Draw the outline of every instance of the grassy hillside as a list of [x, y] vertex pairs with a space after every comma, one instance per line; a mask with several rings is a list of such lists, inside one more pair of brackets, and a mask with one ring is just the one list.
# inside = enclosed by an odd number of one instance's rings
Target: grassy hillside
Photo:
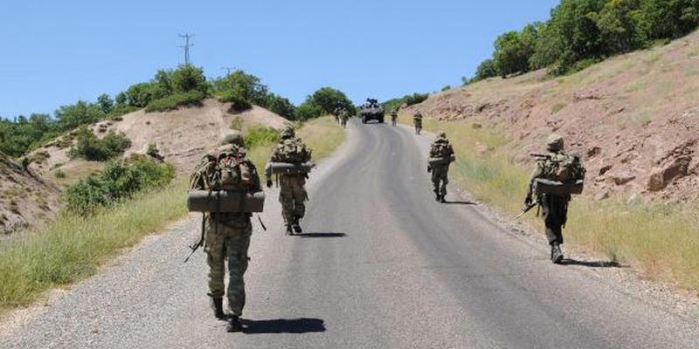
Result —
[[[123, 248], [135, 245], [145, 236], [161, 229], [174, 220], [183, 218], [187, 212], [185, 204], [188, 181], [184, 174], [180, 179], [160, 192], [141, 195], [134, 199], [87, 217], [65, 213], [58, 216], [54, 222], [42, 228], [12, 239], [0, 244], [0, 313], [9, 309], [30, 304], [43, 292], [51, 288], [71, 283], [94, 274], [104, 262], [121, 252]], [[344, 130], [329, 121], [329, 117], [305, 123], [299, 132], [310, 146], [320, 150], [313, 156], [317, 160], [330, 154], [344, 139]], [[270, 150], [269, 145], [261, 145], [250, 151], [262, 166]], [[334, 137], [326, 137], [330, 133]]]
[[[405, 123], [417, 108], [431, 120], [425, 124], [430, 130], [445, 129], [455, 146], [458, 160], [451, 172], [456, 182], [485, 202], [491, 203], [514, 216], [521, 208], [533, 160], [527, 154], [545, 150], [543, 140], [553, 131], [565, 137], [568, 150], [583, 155], [588, 171], [585, 194], [573, 200], [565, 233], [566, 241], [606, 255], [608, 260], [632, 264], [646, 277], [676, 283], [686, 288], [699, 291], [699, 226], [696, 218], [699, 211], [695, 200], [699, 197], [699, 164], [695, 156], [699, 146], [699, 50], [699, 35], [695, 33], [668, 45], [613, 58], [573, 75], [552, 79], [539, 72], [508, 79], [495, 78], [465, 87], [434, 95], [421, 104], [400, 111]], [[543, 234], [543, 223], [531, 213], [527, 221]]]

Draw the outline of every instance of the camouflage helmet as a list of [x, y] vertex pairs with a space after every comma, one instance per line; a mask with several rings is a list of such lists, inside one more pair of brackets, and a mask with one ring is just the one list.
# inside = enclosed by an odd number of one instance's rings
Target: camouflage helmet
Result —
[[559, 135], [554, 133], [549, 136], [546, 141], [547, 149], [550, 151], [556, 151], [563, 150], [564, 146], [564, 141], [563, 137]]
[[280, 135], [282, 139], [292, 138], [295, 136], [295, 132], [293, 127], [289, 126], [288, 126], [282, 130]]
[[244, 141], [241, 133], [237, 131], [234, 131], [227, 133], [223, 138], [220, 143], [220, 145], [226, 145], [231, 144], [239, 146], [244, 146]]

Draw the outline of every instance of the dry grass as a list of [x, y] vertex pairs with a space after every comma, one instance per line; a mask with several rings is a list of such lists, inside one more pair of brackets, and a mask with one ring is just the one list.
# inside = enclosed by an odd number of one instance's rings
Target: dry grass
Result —
[[[607, 255], [610, 260], [627, 263], [637, 267], [643, 276], [653, 279], [674, 282], [684, 288], [699, 290], [699, 236], [697, 232], [699, 208], [694, 205], [679, 206], [667, 204], [625, 203], [618, 199], [612, 199], [600, 202], [583, 195], [572, 200], [565, 236], [568, 241]], [[464, 122], [440, 123], [432, 121], [425, 123], [426, 130], [445, 129], [458, 157], [450, 175], [456, 183], [470, 192], [479, 200], [495, 205], [505, 212], [514, 216], [522, 209], [530, 168], [516, 165], [511, 162], [507, 151], [514, 144], [496, 130], [474, 129], [471, 123]], [[543, 232], [543, 221], [531, 214], [522, 218], [534, 228]], [[406, 124], [412, 121], [404, 114], [400, 120]], [[473, 150], [486, 148], [490, 150], [480, 154]]]
[[[0, 244], [0, 313], [19, 306], [25, 306], [35, 301], [40, 294], [49, 289], [77, 281], [96, 273], [102, 264], [128, 247], [135, 245], [146, 235], [162, 230], [169, 222], [184, 217], [187, 212], [185, 203], [188, 182], [184, 177], [161, 191], [142, 195], [88, 217], [72, 215], [65, 213], [59, 214], [56, 221], [44, 227]], [[344, 131], [327, 118], [307, 122], [298, 132], [314, 151], [314, 158], [318, 160], [330, 154], [344, 140]], [[250, 152], [250, 156], [262, 169], [271, 149], [271, 144], [254, 147]], [[96, 169], [79, 166], [81, 173], [69, 172], [68, 168], [62, 167], [70, 176], [84, 177]]]

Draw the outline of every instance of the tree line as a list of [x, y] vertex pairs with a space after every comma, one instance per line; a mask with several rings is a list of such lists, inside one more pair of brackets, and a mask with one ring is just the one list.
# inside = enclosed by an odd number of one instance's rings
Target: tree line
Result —
[[551, 75], [560, 75], [580, 70], [611, 56], [650, 47], [658, 43], [665, 43], [688, 34], [699, 26], [699, 0], [561, 0], [560, 4], [553, 9], [548, 21], [527, 24], [521, 31], [509, 31], [499, 36], [495, 41], [492, 57], [481, 62], [472, 78], [462, 78], [465, 84], [497, 76], [505, 77], [511, 74], [524, 73], [546, 67]]
[[182, 65], [176, 69], [158, 70], [150, 81], [132, 85], [112, 98], [109, 94], [101, 94], [94, 103], [82, 100], [74, 104], [61, 107], [52, 114], [33, 113], [29, 117], [19, 116], [13, 120], [0, 117], [0, 151], [14, 157], [19, 157], [69, 131], [107, 119], [113, 119], [142, 108], [147, 112], [174, 110], [181, 106], [198, 106], [206, 98], [214, 97], [223, 102], [230, 102], [232, 111], [238, 112], [250, 109], [254, 104], [264, 107], [281, 116], [290, 120], [307, 120], [332, 113], [338, 106], [354, 109], [353, 104], [342, 91], [328, 87], [320, 88], [297, 107], [288, 99], [270, 92], [268, 87], [261, 82], [260, 78], [240, 70], [234, 71], [223, 77], [207, 80], [202, 69], [191, 65]]

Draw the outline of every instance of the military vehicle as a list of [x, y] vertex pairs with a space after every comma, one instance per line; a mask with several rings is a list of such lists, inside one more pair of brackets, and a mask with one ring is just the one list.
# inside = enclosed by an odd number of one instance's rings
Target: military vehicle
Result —
[[365, 124], [369, 121], [374, 120], [378, 121], [380, 123], [384, 123], [384, 116], [385, 112], [383, 108], [376, 99], [371, 98], [367, 98], [367, 102], [363, 104], [360, 108], [360, 114], [362, 119], [362, 123]]

